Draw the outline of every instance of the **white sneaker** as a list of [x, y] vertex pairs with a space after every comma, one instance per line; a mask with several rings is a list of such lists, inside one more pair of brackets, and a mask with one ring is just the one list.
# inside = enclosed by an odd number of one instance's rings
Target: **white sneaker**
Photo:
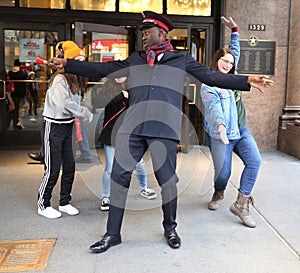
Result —
[[155, 191], [155, 190], [148, 188], [145, 189], [140, 192], [140, 194], [141, 196], [146, 198], [150, 200], [156, 198], [157, 196], [156, 192]]
[[59, 211], [63, 212], [69, 215], [77, 215], [79, 212], [79, 210], [70, 204], [68, 204], [64, 206], [59, 206]]
[[60, 218], [61, 217], [61, 213], [55, 209], [50, 206], [43, 210], [39, 209], [38, 210], [38, 214], [47, 218], [52, 219]]
[[109, 210], [110, 202], [110, 198], [108, 197], [103, 197], [101, 201], [100, 209], [103, 211], [107, 211]]

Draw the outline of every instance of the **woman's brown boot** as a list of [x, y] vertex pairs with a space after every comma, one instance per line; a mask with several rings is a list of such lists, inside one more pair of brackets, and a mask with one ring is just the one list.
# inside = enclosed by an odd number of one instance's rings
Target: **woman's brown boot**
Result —
[[212, 199], [209, 203], [208, 205], [208, 209], [213, 210], [218, 210], [222, 199], [224, 198], [224, 191], [215, 191], [212, 197]]
[[253, 197], [249, 195], [245, 195], [239, 192], [238, 195], [237, 199], [232, 205], [230, 208], [230, 210], [233, 214], [238, 216], [247, 227], [251, 227], [252, 228], [256, 227], [256, 223], [255, 222], [250, 215], [249, 210], [250, 202], [252, 206], [253, 204], [254, 206], [254, 201]]

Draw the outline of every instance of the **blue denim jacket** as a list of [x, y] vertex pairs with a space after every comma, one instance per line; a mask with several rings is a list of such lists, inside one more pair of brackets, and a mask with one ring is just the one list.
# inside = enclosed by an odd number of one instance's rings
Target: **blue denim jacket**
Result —
[[[211, 138], [220, 139], [219, 133], [217, 127], [220, 124], [225, 124], [226, 126], [227, 136], [229, 140], [235, 140], [240, 138], [238, 123], [238, 117], [236, 108], [236, 104], [235, 100], [234, 95], [231, 89], [223, 89], [216, 87], [212, 87], [202, 84], [201, 89], [201, 93], [202, 101], [204, 105], [205, 109], [204, 129], [208, 133]], [[236, 66], [239, 60], [240, 54], [239, 33], [234, 33], [236, 34], [231, 34], [231, 39], [229, 47], [235, 54], [235, 58]]]

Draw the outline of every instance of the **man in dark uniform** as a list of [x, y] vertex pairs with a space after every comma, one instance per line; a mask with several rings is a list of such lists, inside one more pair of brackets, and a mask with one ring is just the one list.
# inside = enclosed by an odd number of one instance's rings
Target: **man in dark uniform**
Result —
[[132, 171], [143, 155], [149, 149], [156, 178], [161, 188], [164, 232], [167, 242], [171, 248], [180, 248], [181, 240], [176, 231], [177, 187], [178, 178], [176, 174], [177, 145], [180, 139], [181, 127], [182, 92], [187, 73], [204, 83], [208, 85], [240, 90], [250, 90], [251, 85], [262, 91], [260, 86], [270, 87], [274, 83], [266, 76], [242, 76], [225, 74], [213, 71], [207, 67], [197, 62], [186, 52], [173, 50], [171, 43], [167, 38], [167, 33], [174, 28], [173, 23], [166, 17], [150, 11], [143, 12], [142, 38], [146, 52], [134, 52], [126, 60], [100, 63], [77, 62], [73, 60], [50, 59], [48, 64], [50, 68], [64, 67], [68, 73], [73, 73], [93, 78], [102, 78], [117, 71], [117, 75], [128, 76], [130, 80], [130, 92], [129, 107], [116, 137], [116, 153], [111, 178], [111, 203], [107, 223], [107, 232], [101, 239], [90, 247], [91, 251], [97, 253], [104, 252], [110, 247], [121, 243], [121, 227], [128, 190], [130, 183]]

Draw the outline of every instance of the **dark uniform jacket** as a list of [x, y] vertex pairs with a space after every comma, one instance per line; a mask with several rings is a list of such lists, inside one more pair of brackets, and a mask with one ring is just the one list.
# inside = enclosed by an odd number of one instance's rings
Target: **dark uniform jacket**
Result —
[[120, 133], [132, 134], [149, 137], [167, 138], [179, 141], [181, 133], [182, 103], [182, 94], [187, 74], [208, 85], [224, 88], [243, 90], [250, 90], [250, 86], [247, 82], [248, 78], [245, 76], [226, 74], [214, 71], [207, 67], [197, 62], [186, 51], [166, 51], [160, 61], [151, 67], [147, 64], [145, 52], [134, 52], [126, 59], [122, 61], [115, 61], [103, 63], [95, 63], [81, 62], [69, 59], [65, 68], [67, 73], [73, 73], [93, 78], [100, 78], [110, 75], [114, 77], [126, 76], [130, 78], [130, 92], [129, 107], [126, 112], [123, 123], [119, 130]]

